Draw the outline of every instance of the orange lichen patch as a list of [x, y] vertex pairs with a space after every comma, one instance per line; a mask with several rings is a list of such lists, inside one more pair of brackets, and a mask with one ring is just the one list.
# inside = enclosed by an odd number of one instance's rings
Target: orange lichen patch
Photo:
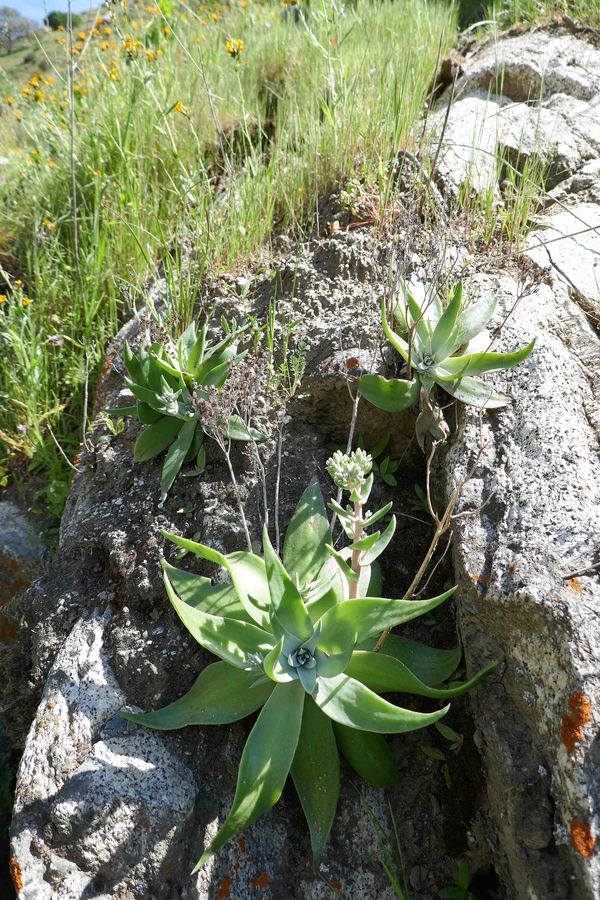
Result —
[[570, 822], [571, 841], [576, 850], [586, 859], [590, 857], [595, 849], [596, 839], [593, 835], [589, 824], [578, 818], [573, 818]]
[[329, 884], [333, 889], [337, 891], [341, 891], [342, 889], [342, 883], [338, 881], [333, 881]]
[[108, 353], [105, 358], [103, 362], [102, 369], [102, 375], [106, 375], [113, 363], [115, 358], [115, 353]]
[[248, 851], [245, 837], [243, 835], [238, 838], [238, 839], [237, 843], [240, 850], [243, 854], [247, 854]]
[[572, 577], [566, 581], [567, 586], [575, 593], [579, 594], [583, 592], [583, 586], [580, 580], [576, 577]]
[[356, 357], [351, 357], [346, 360], [346, 366], [348, 369], [352, 369], [358, 367], [360, 364], [360, 360]]
[[231, 879], [224, 877], [220, 882], [217, 888], [216, 896], [217, 900], [226, 900], [230, 895], [231, 888], [233, 883]]
[[256, 876], [250, 879], [250, 883], [252, 887], [256, 889], [260, 888], [264, 888], [268, 887], [271, 882], [271, 880], [267, 872], [263, 872]]
[[11, 857], [9, 861], [9, 867], [13, 883], [15, 888], [18, 894], [23, 888], [23, 880], [21, 871], [19, 866], [17, 862], [14, 857]]
[[588, 697], [582, 693], [574, 693], [568, 698], [568, 703], [571, 713], [567, 713], [562, 717], [561, 734], [561, 740], [571, 755], [574, 751], [577, 744], [582, 740], [584, 728], [589, 722], [591, 718], [591, 703]]

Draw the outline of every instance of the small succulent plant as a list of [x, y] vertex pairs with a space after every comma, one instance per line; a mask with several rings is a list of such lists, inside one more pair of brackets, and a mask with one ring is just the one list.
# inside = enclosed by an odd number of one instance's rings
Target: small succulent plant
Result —
[[417, 426], [417, 437], [422, 448], [427, 434], [437, 442], [448, 436], [448, 429], [434, 394], [436, 385], [461, 402], [485, 410], [501, 408], [509, 402], [508, 396], [495, 390], [478, 376], [494, 370], [506, 370], [524, 361], [532, 351], [535, 341], [517, 351], [505, 353], [475, 351], [472, 344], [496, 311], [497, 299], [491, 294], [468, 304], [463, 303], [463, 286], [459, 281], [451, 291], [446, 309], [436, 292], [424, 292], [420, 303], [402, 281], [399, 297], [393, 311], [398, 330], [393, 330], [389, 325], [383, 301], [381, 313], [385, 335], [404, 360], [406, 377], [388, 380], [379, 375], [365, 374], [359, 380], [359, 390], [364, 397], [376, 406], [390, 412], [399, 411], [418, 403], [420, 410]]
[[[183, 464], [196, 458], [196, 471], [201, 474], [205, 464], [204, 435], [198, 401], [208, 400], [210, 389], [221, 389], [227, 380], [232, 365], [240, 361], [245, 354], [236, 352], [240, 329], [233, 328], [220, 342], [214, 343], [207, 338], [207, 324], [198, 332], [193, 322], [176, 341], [156, 342], [147, 348], [141, 348], [136, 355], [126, 343], [124, 353], [124, 360], [129, 376], [125, 381], [136, 400], [136, 405], [108, 410], [111, 415], [136, 415], [142, 424], [148, 426], [138, 437], [134, 446], [134, 462], [140, 462], [148, 460], [168, 449], [162, 472], [161, 491], [163, 498], [167, 495]], [[224, 426], [230, 440], [262, 440], [264, 436], [247, 425], [236, 415], [230, 415]]]
[[[365, 529], [390, 511], [388, 505], [362, 522], [360, 540], [345, 548], [362, 563], [358, 572], [334, 549], [320, 487], [312, 483], [304, 493], [286, 532], [282, 559], [274, 552], [267, 531], [263, 529], [263, 557], [244, 550], [225, 555], [191, 540], [165, 533], [172, 543], [226, 569], [231, 582], [211, 584], [210, 579], [182, 571], [163, 561], [165, 587], [176, 613], [196, 641], [221, 659], [203, 669], [188, 693], [166, 707], [150, 713], [121, 713], [130, 721], [155, 729], [172, 729], [192, 725], [220, 725], [234, 722], [260, 710], [242, 753], [235, 795], [228, 817], [199, 860], [198, 870], [215, 852], [277, 803], [290, 774], [308, 823], [315, 862], [321, 857], [335, 817], [340, 781], [339, 751], [363, 778], [380, 787], [392, 785], [396, 767], [384, 734], [413, 731], [438, 721], [447, 711], [447, 706], [428, 713], [398, 707], [379, 695], [384, 692], [406, 692], [442, 700], [462, 694], [483, 678], [485, 670], [470, 681], [448, 689], [442, 686], [459, 665], [460, 651], [433, 649], [396, 635], [389, 636], [383, 652], [372, 651], [379, 632], [428, 613], [452, 595], [454, 589], [429, 600], [392, 600], [370, 594], [371, 566], [386, 544], [378, 533], [368, 536]], [[339, 456], [329, 466], [337, 483], [350, 487], [355, 505], [361, 505], [372, 484], [367, 453], [354, 458]], [[348, 534], [357, 534], [356, 521], [340, 505], [339, 512]], [[361, 595], [351, 599], [352, 583], [360, 583]]]

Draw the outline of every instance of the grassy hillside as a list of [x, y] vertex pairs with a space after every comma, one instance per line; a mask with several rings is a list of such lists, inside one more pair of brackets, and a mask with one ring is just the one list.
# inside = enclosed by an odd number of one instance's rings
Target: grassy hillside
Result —
[[[92, 393], [107, 342], [133, 309], [145, 304], [148, 279], [160, 271], [167, 277], [170, 318], [178, 329], [189, 321], [197, 291], [208, 273], [243, 266], [281, 230], [296, 240], [322, 222], [322, 203], [334, 186], [341, 186], [349, 207], [360, 201], [375, 226], [385, 220], [394, 161], [400, 148], [415, 149], [436, 65], [456, 39], [456, 9], [445, 0], [313, 1], [303, 10], [289, 1], [186, 4], [169, 0], [154, 2], [115, 3], [110, 14], [91, 18], [72, 35], [46, 32], [0, 61], [4, 79], [0, 111], [0, 484], [30, 472], [39, 474], [40, 505], [54, 517], [60, 514], [83, 431], [87, 396]], [[531, 4], [509, 0], [499, 11], [506, 23], [533, 14]], [[579, 0], [582, 16], [595, 8], [597, 0]]]

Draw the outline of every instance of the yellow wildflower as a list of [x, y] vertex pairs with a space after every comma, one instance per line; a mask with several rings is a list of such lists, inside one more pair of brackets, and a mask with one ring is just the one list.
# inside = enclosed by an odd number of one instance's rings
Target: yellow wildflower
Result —
[[243, 52], [244, 48], [244, 41], [241, 39], [228, 39], [226, 42], [226, 51], [228, 56], [232, 58], [237, 58]]
[[16, 279], [15, 282], [15, 286], [20, 287], [22, 287], [23, 283], [24, 282], [20, 279]]
[[[55, 167], [56, 164], [55, 163], [50, 157], [47, 161], [48, 168], [49, 167]], [[54, 227], [56, 226], [51, 226]]]
[[49, 230], [53, 230], [56, 228], [56, 224], [52, 222], [48, 219], [47, 218], [43, 220], [43, 226]]
[[14, 99], [12, 96], [9, 96], [5, 97], [5, 102], [8, 106], [12, 106], [14, 103]]
[[30, 96], [30, 90], [28, 85], [24, 85], [22, 89], [22, 96], [25, 100], [26, 99]]
[[85, 41], [87, 36], [85, 32], [81, 31], [79, 31], [77, 36], [80, 41]]
[[104, 35], [108, 36], [109, 35], [111, 34], [111, 28], [107, 26], [108, 27], [104, 27], [103, 31]]
[[4, 294], [0, 294], [0, 305], [5, 303], [6, 301], [7, 303], [7, 296]]
[[56, 78], [52, 75], [47, 75], [45, 79], [45, 83], [48, 85], [52, 85], [56, 83]]
[[177, 102], [174, 107], [174, 110], [178, 113], [186, 115], [188, 114], [188, 111], [186, 107], [183, 103], [179, 102]]
[[105, 40], [98, 45], [101, 50], [104, 51], [108, 49], [109, 47], [109, 41]]
[[153, 50], [150, 49], [146, 51], [146, 56], [148, 60], [148, 61], [152, 62], [155, 58], [155, 54]]
[[37, 89], [35, 92], [35, 100], [38, 102], [44, 102], [46, 98], [46, 96], [42, 90]]
[[31, 298], [27, 297], [24, 297], [22, 301], [22, 303], [23, 307], [27, 307], [33, 302]]
[[94, 37], [98, 37], [100, 34], [100, 30], [99, 32], [98, 28], [95, 27], [91, 29], [91, 33]]
[[15, 113], [15, 116], [18, 122], [22, 120], [23, 113], [19, 110], [18, 109]]

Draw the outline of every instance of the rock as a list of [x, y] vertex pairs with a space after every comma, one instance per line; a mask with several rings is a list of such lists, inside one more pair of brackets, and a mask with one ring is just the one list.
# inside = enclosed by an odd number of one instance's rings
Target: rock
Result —
[[[477, 742], [485, 764], [487, 805], [479, 824], [509, 898], [555, 897], [591, 900], [600, 893], [600, 858], [595, 850], [598, 831], [598, 728], [600, 724], [600, 626], [597, 615], [600, 585], [593, 571], [568, 577], [594, 563], [600, 528], [599, 396], [594, 396], [600, 365], [600, 341], [559, 282], [551, 287], [543, 283], [517, 305], [504, 326], [498, 349], [507, 350], [536, 337], [536, 349], [526, 363], [502, 377], [515, 401], [505, 412], [480, 417], [463, 409], [461, 438], [447, 455], [448, 492], [467, 474], [482, 443], [484, 447], [476, 474], [464, 488], [460, 509], [471, 513], [456, 520], [454, 528], [454, 562], [460, 592], [459, 617], [469, 667], [474, 670], [493, 657], [502, 660], [502, 669], [472, 696]], [[507, 311], [514, 303], [518, 286], [507, 277], [497, 284]]]
[[600, 122], [598, 118], [597, 98], [600, 91], [600, 50], [590, 42], [574, 35], [533, 29], [523, 34], [505, 36], [501, 41], [492, 40], [478, 48], [463, 61], [461, 78], [456, 83], [455, 98], [445, 123], [446, 94], [442, 99], [435, 121], [435, 134], [443, 136], [436, 172], [446, 190], [456, 194], [466, 181], [477, 191], [490, 191], [500, 197], [500, 183], [507, 177], [503, 159], [522, 172], [526, 160], [534, 158], [547, 168], [546, 185], [552, 187], [572, 175], [600, 152]]
[[94, 613], [76, 623], [50, 671], [41, 703], [28, 738], [18, 772], [13, 824], [13, 858], [20, 871], [23, 885], [18, 897], [59, 899], [103, 894], [102, 884], [109, 890], [107, 896], [115, 896], [122, 878], [148, 879], [156, 875], [176, 846], [193, 811], [197, 789], [191, 770], [168, 750], [161, 738], [152, 733], [126, 727], [126, 723], [113, 715], [126, 703], [106, 655], [105, 634], [111, 615]]
[[0, 503], [0, 608], [18, 591], [28, 586], [36, 577], [42, 557], [42, 544], [31, 522], [24, 512], [12, 502], [4, 501]]
[[578, 295], [586, 301], [591, 311], [597, 311], [600, 307], [600, 203], [576, 203], [568, 207], [564, 206], [548, 216], [546, 220], [547, 227], [542, 230], [533, 232], [526, 241], [527, 255], [542, 267], [550, 266], [563, 281], [576, 291]]

